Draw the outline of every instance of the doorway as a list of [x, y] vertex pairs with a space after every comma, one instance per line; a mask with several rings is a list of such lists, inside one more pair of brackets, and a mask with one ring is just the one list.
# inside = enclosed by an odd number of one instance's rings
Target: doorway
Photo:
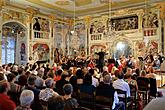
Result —
[[125, 55], [123, 56], [128, 57], [131, 53], [132, 55], [132, 50], [131, 46], [130, 46], [128, 41], [119, 41], [114, 45], [113, 52], [113, 56], [111, 57], [118, 59], [121, 57], [119, 56]]

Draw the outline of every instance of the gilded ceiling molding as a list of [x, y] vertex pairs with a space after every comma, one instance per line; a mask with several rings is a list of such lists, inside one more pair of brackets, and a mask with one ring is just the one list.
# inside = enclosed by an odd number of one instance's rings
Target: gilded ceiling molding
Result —
[[87, 26], [91, 25], [90, 24], [91, 18], [92, 20], [91, 16], [85, 16], [84, 19]]
[[6, 5], [6, 1], [4, 0], [0, 0], [0, 10], [2, 10], [2, 7]]
[[[41, 0], [25, 0], [27, 1], [41, 6], [47, 8], [55, 10], [68, 14], [72, 14], [75, 12], [72, 10], [68, 10], [63, 8], [62, 9], [60, 5], [59, 7], [52, 4], [47, 3]], [[112, 8], [116, 8], [125, 6], [129, 6], [129, 5], [142, 3], [145, 1], [143, 0], [125, 0], [127, 1], [117, 2], [113, 2], [112, 4]], [[104, 10], [108, 10], [108, 8], [109, 4], [107, 2], [105, 5], [97, 7], [93, 7], [86, 9], [80, 10], [76, 10], [76, 14], [86, 14], [90, 12], [96, 12], [96, 10], [100, 10], [100, 11]], [[78, 1], [80, 0], [76, 0]]]
[[25, 11], [29, 13], [29, 16], [27, 22], [28, 22], [32, 23], [32, 19], [35, 14], [37, 14], [37, 11], [32, 8], [28, 7], [30, 8], [25, 9], [27, 10]]
[[50, 20], [54, 21], [56, 18], [54, 15], [50, 14], [48, 17], [50, 18]]

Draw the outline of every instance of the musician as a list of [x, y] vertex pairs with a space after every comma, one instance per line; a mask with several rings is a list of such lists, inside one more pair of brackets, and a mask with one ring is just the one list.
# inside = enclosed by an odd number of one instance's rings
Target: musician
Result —
[[99, 57], [98, 62], [97, 66], [98, 66], [100, 72], [103, 72], [103, 66], [105, 65], [104, 58], [106, 54], [107, 56], [107, 53], [103, 51], [103, 49], [100, 50], [102, 51], [94, 54], [97, 54]]

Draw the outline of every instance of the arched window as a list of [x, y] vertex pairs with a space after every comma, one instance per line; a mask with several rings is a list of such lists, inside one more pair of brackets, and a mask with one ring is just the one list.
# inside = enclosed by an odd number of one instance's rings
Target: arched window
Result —
[[15, 61], [15, 53], [16, 47], [15, 49], [16, 45], [16, 37], [12, 36], [12, 34], [8, 34], [7, 36], [2, 36], [2, 64], [14, 63]]

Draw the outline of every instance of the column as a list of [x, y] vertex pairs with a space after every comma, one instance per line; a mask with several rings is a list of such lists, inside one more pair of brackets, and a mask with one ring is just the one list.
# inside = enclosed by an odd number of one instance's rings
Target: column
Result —
[[3, 22], [3, 18], [2, 9], [2, 5], [0, 3], [0, 65], [2, 65], [2, 58], [1, 60], [2, 56], [2, 28], [3, 24], [2, 26]]
[[89, 36], [90, 26], [91, 17], [89, 16], [87, 16], [83, 19], [85, 20], [86, 28], [86, 37], [87, 35], [86, 40], [86, 49], [87, 47], [86, 51], [86, 55], [89, 55], [90, 53], [89, 42], [90, 44], [89, 40]]
[[26, 11], [28, 13], [27, 18], [27, 31], [26, 29], [27, 33], [26, 31], [27, 41], [27, 46], [26, 44], [27, 48], [26, 50], [28, 51], [26, 51], [27, 55], [27, 62], [34, 63], [33, 60], [32, 47], [33, 41], [32, 43], [33, 39], [32, 41], [33, 37], [32, 24], [34, 14], [38, 13], [33, 9], [31, 8], [27, 8]]
[[165, 37], [164, 39], [165, 33], [165, 2], [161, 2], [163, 3], [158, 4], [158, 8], [160, 9], [160, 18], [161, 24], [160, 22], [161, 26], [160, 24], [161, 30], [161, 37], [160, 35], [161, 43], [161, 51], [163, 54], [164, 56], [165, 52], [164, 50], [165, 48], [165, 43], [164, 45], [165, 41]]
[[50, 52], [50, 62], [48, 62], [52, 65], [54, 62], [54, 26], [55, 16], [53, 15], [49, 15], [49, 17], [50, 23], [49, 21], [50, 25], [50, 28], [49, 26], [50, 30], [49, 38], [50, 42], [49, 46]]
[[67, 21], [68, 25], [68, 30], [67, 43], [67, 55], [70, 55], [70, 39], [71, 33], [70, 35], [73, 23], [73, 20], [72, 19], [68, 19]]

